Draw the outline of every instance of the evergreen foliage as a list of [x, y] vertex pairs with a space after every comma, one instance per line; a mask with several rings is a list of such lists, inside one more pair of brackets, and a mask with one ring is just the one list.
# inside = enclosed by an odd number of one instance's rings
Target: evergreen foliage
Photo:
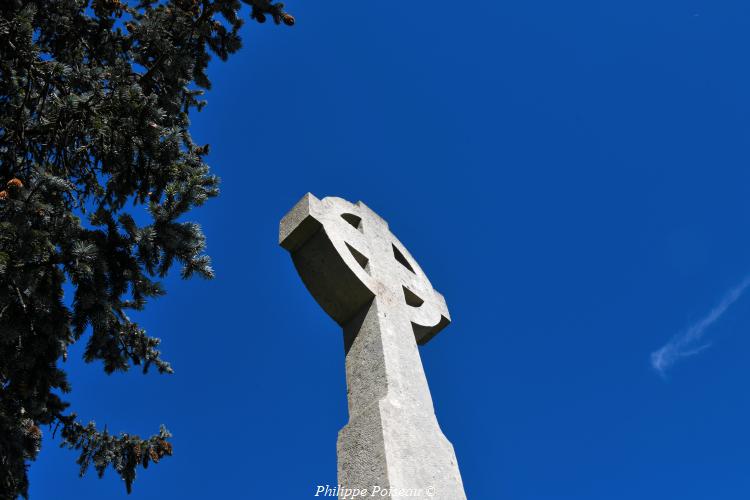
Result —
[[[28, 494], [27, 468], [39, 453], [43, 427], [59, 431], [63, 445], [78, 451], [81, 474], [91, 465], [101, 475], [110, 464], [130, 489], [139, 465], [144, 467], [173, 453], [166, 428], [148, 439], [126, 434], [114, 435], [78, 421], [62, 398], [71, 388], [60, 365], [70, 345], [86, 335], [85, 361], [102, 360], [105, 372], [126, 371], [135, 364], [169, 374], [172, 370], [158, 350], [159, 342], [127, 317], [128, 310], [141, 310], [149, 299], [165, 293], [158, 280], [178, 261], [183, 277], [213, 275], [209, 259], [204, 253], [204, 237], [198, 225], [179, 219], [218, 193], [218, 181], [204, 161], [209, 145], [196, 146], [189, 133], [189, 111], [205, 106], [200, 95], [211, 86], [205, 71], [213, 53], [223, 60], [240, 48], [241, 4], [238, 0], [31, 0], [0, 1], [0, 499], [14, 499]], [[294, 18], [270, 0], [241, 0], [251, 8], [250, 19], [293, 25]], [[139, 226], [128, 209], [146, 205], [151, 220]], [[63, 284], [68, 282], [74, 292], [71, 308], [63, 302]]]

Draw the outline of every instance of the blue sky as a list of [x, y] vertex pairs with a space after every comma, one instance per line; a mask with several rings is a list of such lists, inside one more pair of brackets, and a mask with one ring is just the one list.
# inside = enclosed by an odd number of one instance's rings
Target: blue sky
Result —
[[[316, 484], [336, 484], [336, 433], [347, 421], [341, 332], [307, 293], [286, 252], [277, 245], [278, 220], [306, 192], [362, 200], [384, 217], [446, 298], [454, 322], [421, 351], [440, 425], [455, 447], [468, 498], [525, 500], [750, 499], [750, 362], [750, 295], [741, 293], [718, 315], [712, 315], [750, 274], [750, 3], [737, 1], [513, 2], [314, 3], [288, 0], [299, 23], [293, 28], [248, 25], [243, 50], [227, 63], [215, 62], [210, 69], [214, 85], [207, 108], [193, 118], [195, 141], [211, 143], [210, 163], [223, 180], [222, 195], [192, 215], [204, 226], [217, 275], [214, 281], [166, 279], [169, 292], [137, 317], [150, 333], [163, 339], [163, 352], [177, 372], [173, 376], [133, 373], [104, 376], [100, 365], [83, 365], [78, 345], [67, 364], [75, 391], [69, 397], [80, 416], [113, 430], [150, 435], [163, 422], [174, 434], [175, 456], [138, 475], [131, 499], [266, 498], [301, 499], [313, 496]], [[31, 466], [31, 499], [125, 498], [124, 486], [114, 473], [78, 479], [75, 455], [46, 438], [39, 460]], [[698, 325], [702, 335], [662, 375], [653, 367], [651, 354]]]

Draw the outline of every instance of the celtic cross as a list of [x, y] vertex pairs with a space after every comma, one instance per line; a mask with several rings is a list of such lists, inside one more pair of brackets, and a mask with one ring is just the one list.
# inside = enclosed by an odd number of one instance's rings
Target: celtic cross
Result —
[[361, 202], [354, 204], [340, 198], [328, 197], [320, 200], [308, 192], [280, 222], [280, 245], [290, 252], [295, 266], [307, 288], [326, 313], [342, 327], [344, 334], [349, 421], [339, 433], [337, 445], [339, 485], [345, 490], [388, 490], [391, 498], [413, 498], [417, 490], [424, 490], [421, 496], [447, 500], [466, 499], [453, 447], [439, 428], [417, 345], [425, 344], [451, 322], [444, 297], [435, 290], [415, 260], [389, 229], [387, 222]]

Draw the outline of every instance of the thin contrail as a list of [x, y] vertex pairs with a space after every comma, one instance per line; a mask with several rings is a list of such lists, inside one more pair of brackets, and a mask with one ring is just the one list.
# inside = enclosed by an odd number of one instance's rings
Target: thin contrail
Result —
[[750, 285], [750, 276], [747, 276], [740, 284], [729, 290], [719, 303], [707, 315], [673, 338], [665, 345], [658, 350], [651, 353], [651, 364], [661, 375], [681, 358], [692, 356], [707, 348], [711, 344], [701, 343], [706, 330], [723, 315], [730, 306], [740, 298], [743, 293]]

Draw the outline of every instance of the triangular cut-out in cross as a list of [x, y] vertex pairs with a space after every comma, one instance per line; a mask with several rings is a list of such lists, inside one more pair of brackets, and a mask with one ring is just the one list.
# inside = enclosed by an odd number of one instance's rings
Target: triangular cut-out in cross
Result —
[[416, 274], [413, 268], [409, 263], [405, 256], [403, 254], [396, 246], [392, 244], [393, 251], [395, 259], [411, 272]]
[[369, 259], [360, 252], [350, 245], [346, 243], [347, 248], [358, 263], [363, 269], [369, 273]]
[[406, 303], [410, 306], [415, 307], [420, 307], [425, 301], [422, 299], [409, 289], [406, 286], [402, 286]]
[[362, 231], [361, 223], [361, 219], [360, 217], [350, 213], [343, 213], [345, 214], [341, 214], [341, 217], [354, 227], [359, 230]]

